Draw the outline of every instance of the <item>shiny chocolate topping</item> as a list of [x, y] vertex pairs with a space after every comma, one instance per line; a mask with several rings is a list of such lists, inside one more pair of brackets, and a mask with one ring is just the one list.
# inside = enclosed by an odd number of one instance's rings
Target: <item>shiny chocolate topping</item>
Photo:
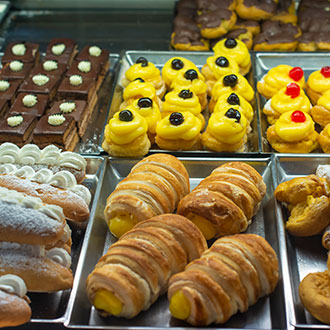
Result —
[[177, 70], [179, 70], [183, 68], [184, 66], [184, 62], [183, 64], [182, 60], [178, 59], [173, 59], [171, 63], [171, 65], [172, 69]]
[[202, 25], [202, 29], [205, 28], [214, 28], [220, 26], [223, 22], [224, 20], [227, 21], [232, 17], [233, 13], [232, 11], [225, 9], [215, 11], [211, 12], [206, 12], [196, 18], [196, 23]]

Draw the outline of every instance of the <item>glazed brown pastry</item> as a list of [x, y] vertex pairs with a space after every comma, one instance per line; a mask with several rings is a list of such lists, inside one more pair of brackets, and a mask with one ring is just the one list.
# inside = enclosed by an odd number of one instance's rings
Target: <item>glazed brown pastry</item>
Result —
[[230, 162], [224, 164], [217, 168], [207, 177], [190, 193], [181, 200], [178, 206], [177, 213], [187, 217], [197, 225], [203, 233], [207, 239], [228, 235], [236, 234], [246, 230], [251, 221], [252, 217], [257, 213], [262, 199], [265, 194], [266, 187], [260, 174], [251, 166], [245, 163], [239, 162]]
[[[330, 250], [330, 225], [328, 225], [325, 229], [322, 236], [322, 245], [325, 249]], [[330, 259], [328, 257], [328, 263]], [[329, 265], [328, 266], [328, 268], [330, 268]], [[329, 255], [330, 257], [330, 254]]]
[[187, 263], [199, 257], [207, 247], [206, 241], [197, 227], [184, 217], [173, 214], [165, 214], [140, 222], [131, 230], [122, 236], [116, 243], [112, 244], [106, 254], [100, 259], [92, 273], [87, 277], [87, 293], [90, 301], [103, 316], [115, 315], [119, 317], [132, 318], [143, 310], [147, 310], [153, 302], [157, 300], [158, 296], [166, 292], [169, 278], [173, 274], [183, 270]]
[[179, 202], [190, 190], [188, 173], [180, 160], [171, 155], [165, 154], [155, 154], [145, 158], [136, 164], [126, 178], [120, 182], [108, 198], [104, 213], [106, 222], [109, 226], [110, 230], [116, 237], [120, 237], [124, 233], [132, 228], [135, 224], [139, 222], [160, 214], [173, 212], [176, 208]]
[[238, 0], [237, 3], [236, 11], [239, 17], [250, 20], [264, 20], [269, 18], [275, 13], [277, 6], [276, 7], [276, 2], [272, 0], [266, 0], [262, 1], [256, 0]]
[[224, 323], [233, 315], [239, 311], [244, 312], [260, 298], [273, 292], [278, 282], [278, 260], [275, 252], [266, 240], [260, 236], [252, 234], [239, 234], [218, 239], [209, 249], [204, 252], [200, 258], [193, 261], [187, 265], [184, 271], [171, 277], [169, 284], [168, 295], [170, 302], [170, 309], [172, 316], [181, 319], [194, 326], [205, 326], [215, 323]]

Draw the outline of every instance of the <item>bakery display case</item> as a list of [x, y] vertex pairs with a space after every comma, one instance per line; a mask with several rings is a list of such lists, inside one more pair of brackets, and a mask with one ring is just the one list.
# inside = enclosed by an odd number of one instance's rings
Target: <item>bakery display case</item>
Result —
[[[272, 147], [267, 132], [272, 125], [264, 110], [269, 101], [257, 87], [270, 70], [284, 64], [297, 71], [289, 75], [302, 93], [304, 84], [299, 85], [301, 69], [306, 83], [314, 72], [321, 71], [324, 78], [330, 77], [328, 70], [330, 59], [327, 46], [327, 24], [317, 24], [316, 11], [322, 9], [322, 20], [328, 21], [326, 1], [320, 1], [317, 9], [308, 9], [312, 2], [303, 0], [297, 16], [293, 12], [299, 8], [299, 1], [279, 1], [278, 19], [261, 23], [246, 17], [234, 22], [233, 16], [245, 16], [244, 9], [222, 8], [219, 16], [219, 1], [115, 1], [55, 1], [51, 2], [17, 0], [10, 2], [0, 0], [0, 55], [2, 66], [0, 77], [0, 116], [5, 119], [0, 122], [0, 143], [12, 142], [21, 147], [31, 141], [30, 133], [34, 130], [34, 141], [41, 148], [53, 143], [82, 155], [87, 162], [86, 175], [83, 185], [90, 190], [92, 198], [89, 208], [89, 220], [81, 223], [70, 223], [72, 234], [71, 250], [73, 281], [73, 288], [51, 293], [28, 292], [31, 302], [32, 316], [30, 322], [16, 329], [34, 329], [168, 329], [228, 328], [235, 329], [330, 329], [328, 325], [320, 322], [305, 309], [299, 297], [299, 284], [308, 273], [325, 272], [327, 265], [326, 250], [321, 243], [321, 234], [301, 238], [289, 233], [285, 227], [291, 212], [273, 196], [276, 188], [282, 183], [295, 178], [315, 175], [318, 165], [330, 165], [330, 158], [327, 153], [328, 135], [313, 149], [301, 152], [296, 144], [285, 153]], [[265, 195], [245, 232], [259, 235], [267, 240], [278, 257], [278, 284], [273, 292], [259, 300], [246, 311], [237, 313], [224, 324], [212, 324], [207, 327], [193, 326], [172, 316], [166, 292], [148, 309], [131, 319], [104, 316], [90, 303], [86, 287], [86, 280], [98, 261], [118, 239], [109, 231], [104, 212], [109, 196], [141, 159], [143, 155], [118, 157], [105, 148], [109, 123], [120, 111], [135, 111], [132, 104], [125, 103], [124, 91], [128, 83], [126, 72], [136, 64], [152, 63], [162, 76], [171, 60], [179, 58], [194, 65], [190, 69], [210, 74], [207, 83], [214, 78], [209, 58], [216, 61], [220, 54], [213, 48], [220, 39], [229, 40], [228, 54], [221, 53], [221, 67], [226, 67], [236, 39], [246, 44], [252, 61], [246, 73], [238, 63], [231, 75], [241, 75], [254, 91], [248, 106], [252, 113], [247, 122], [244, 147], [233, 150], [215, 151], [198, 143], [198, 147], [186, 148], [182, 145], [175, 149], [158, 147], [156, 132], [144, 134], [152, 141], [144, 156], [170, 154], [176, 156], [187, 169], [191, 191], [216, 168], [228, 162], [243, 162], [252, 166], [261, 176], [266, 186]], [[310, 105], [303, 120], [300, 111], [294, 124], [307, 122], [315, 128], [315, 133], [307, 132], [308, 138], [326, 131], [324, 123], [312, 115]], [[235, 93], [235, 97], [223, 99], [230, 119], [237, 124], [243, 117], [238, 109], [243, 103]], [[198, 113], [202, 124], [198, 134], [204, 133], [214, 112], [210, 110], [216, 103], [209, 93], [206, 98], [208, 105]], [[172, 83], [164, 80], [168, 93], [157, 98], [144, 97], [141, 108], [149, 108], [155, 101], [163, 112]], [[28, 61], [18, 61], [7, 54], [16, 45], [23, 45], [28, 52], [35, 55]], [[3, 170], [2, 163], [14, 164], [23, 152], [11, 147], [4, 161], [0, 144], [0, 177]], [[214, 35], [214, 29], [207, 29], [212, 17], [226, 22], [224, 29]], [[65, 63], [52, 51], [63, 44], [67, 50], [71, 47], [67, 42], [73, 42], [72, 51], [65, 55]], [[90, 49], [94, 47], [104, 56], [101, 66], [94, 66]], [[60, 113], [68, 125], [61, 131], [56, 124]], [[13, 127], [20, 127], [20, 119], [26, 126], [23, 132], [12, 134]], [[46, 89], [42, 82], [35, 83], [35, 76], [48, 77]], [[12, 70], [10, 62], [23, 62], [22, 68]], [[52, 76], [44, 65], [53, 66], [54, 59], [57, 64]], [[312, 104], [316, 104], [315, 94], [307, 93]], [[125, 113], [122, 121], [130, 123], [130, 115]], [[183, 92], [182, 99], [193, 98], [189, 93]], [[72, 150], [70, 143], [74, 138], [78, 141]], [[9, 81], [12, 92], [1, 81]], [[183, 118], [177, 117], [170, 122], [180, 122]], [[292, 27], [298, 16], [300, 25]], [[318, 179], [326, 186], [327, 178]], [[86, 60], [93, 64], [86, 70]], [[294, 90], [286, 95], [293, 99]], [[208, 241], [208, 247], [214, 242], [213, 238]], [[234, 1], [225, 1], [229, 7]], [[23, 107], [33, 109], [26, 113]], [[13, 123], [8, 130], [8, 120]], [[141, 191], [146, 188], [136, 184]], [[290, 48], [286, 43], [296, 44]], [[149, 177], [144, 173], [148, 184]]]

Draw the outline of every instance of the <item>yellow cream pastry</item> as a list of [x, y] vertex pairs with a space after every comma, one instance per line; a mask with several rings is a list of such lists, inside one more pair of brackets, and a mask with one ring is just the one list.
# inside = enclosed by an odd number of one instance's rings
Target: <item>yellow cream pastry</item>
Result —
[[311, 115], [314, 121], [320, 125], [321, 127], [325, 127], [329, 122], [330, 124], [330, 90], [324, 93], [318, 100], [316, 105], [311, 109]]
[[289, 83], [288, 85], [277, 92], [271, 99], [267, 101], [263, 108], [263, 112], [267, 117], [267, 121], [272, 124], [279, 118], [282, 113], [294, 110], [300, 110], [310, 114], [311, 104], [309, 99], [299, 85], [295, 83]]
[[148, 126], [146, 119], [137, 112], [132, 109], [126, 110], [116, 112], [105, 128], [104, 137], [102, 148], [112, 156], [123, 157], [141, 157], [148, 153], [151, 144], [147, 136]]
[[310, 98], [313, 104], [317, 104], [318, 99], [327, 91], [330, 90], [330, 66], [326, 66], [321, 68], [321, 70], [316, 71], [312, 73], [311, 74], [308, 79], [306, 85], [306, 92], [307, 94]]
[[123, 94], [123, 101], [120, 106], [120, 110], [125, 110], [126, 106], [131, 104], [137, 99], [139, 99], [143, 97], [147, 97], [151, 99], [160, 107], [161, 103], [161, 99], [157, 96], [155, 87], [150, 83], [149, 82], [145, 82], [142, 78], [138, 78], [128, 84], [124, 89]]
[[177, 56], [178, 57], [173, 57], [167, 61], [165, 63], [163, 67], [161, 72], [163, 80], [164, 80], [167, 87], [169, 89], [172, 83], [172, 82], [176, 77], [179, 71], [185, 70], [186, 71], [189, 69], [193, 69], [198, 70], [198, 69], [195, 64], [191, 61], [185, 58]]
[[228, 109], [232, 107], [238, 110], [245, 115], [245, 116], [249, 122], [251, 122], [253, 118], [254, 114], [254, 111], [250, 103], [246, 101], [243, 97], [236, 93], [228, 92], [219, 96], [213, 110], [215, 112], [220, 112]]
[[216, 82], [212, 90], [212, 95], [211, 99], [209, 103], [209, 109], [213, 110], [216, 103], [218, 99], [222, 94], [230, 92], [237, 93], [243, 97], [249, 102], [253, 101], [254, 95], [254, 90], [245, 78], [241, 75], [237, 73], [232, 73], [223, 77]]
[[176, 89], [174, 90], [183, 89], [188, 89], [194, 92], [198, 97], [203, 111], [207, 105], [207, 87], [204, 76], [198, 70], [192, 69], [188, 69], [190, 70], [184, 71], [184, 70], [179, 72], [176, 77], [173, 81], [171, 85], [171, 89]]
[[165, 117], [170, 114], [174, 112], [190, 112], [201, 120], [202, 124], [202, 130], [205, 125], [205, 121], [204, 117], [201, 113], [201, 106], [198, 98], [195, 93], [187, 89], [181, 89], [179, 90], [174, 90], [166, 94], [165, 97], [162, 108], [163, 109], [162, 113], [162, 117]]
[[269, 70], [267, 74], [263, 77], [261, 81], [257, 82], [257, 89], [260, 94], [269, 99], [277, 93], [281, 89], [289, 84], [293, 82], [299, 85], [303, 89], [305, 86], [305, 81], [304, 74], [303, 70], [299, 67], [293, 67], [288, 65], [279, 65]]
[[318, 134], [314, 128], [314, 123], [310, 115], [300, 110], [296, 110], [294, 111], [284, 112], [275, 123], [267, 129], [267, 140], [276, 151], [286, 153], [308, 153], [318, 148]]
[[239, 67], [240, 74], [245, 75], [250, 71], [251, 65], [251, 60], [249, 51], [246, 45], [240, 40], [232, 38], [227, 38], [219, 41], [213, 48], [214, 54], [220, 56], [225, 56], [234, 60], [235, 60]]
[[238, 65], [235, 60], [224, 56], [215, 55], [207, 58], [206, 64], [203, 66], [201, 71], [206, 79], [206, 82], [208, 89], [207, 91], [210, 96], [213, 87], [216, 82], [225, 75], [232, 73], [239, 73], [239, 69]]
[[200, 133], [202, 125], [201, 121], [195, 116], [189, 112], [175, 112], [163, 118], [157, 125], [156, 130], [156, 136], [155, 140], [157, 145], [162, 149], [173, 150], [196, 150], [200, 149], [201, 145], [200, 138], [201, 134]]
[[125, 76], [122, 82], [123, 86], [125, 87], [131, 82], [138, 78], [142, 78], [144, 81], [149, 82], [154, 86], [156, 90], [157, 96], [162, 97], [166, 91], [165, 83], [161, 76], [160, 71], [154, 64], [150, 62], [144, 57], [139, 57], [133, 65], [125, 72]]
[[202, 135], [202, 144], [208, 149], [219, 152], [224, 151], [232, 152], [239, 151], [244, 151], [244, 146], [247, 141], [247, 135], [249, 124], [245, 116], [236, 109], [230, 108], [226, 111], [215, 112], [210, 116], [206, 130]]
[[318, 141], [324, 153], [330, 153], [330, 123], [328, 123], [320, 133], [318, 137]]

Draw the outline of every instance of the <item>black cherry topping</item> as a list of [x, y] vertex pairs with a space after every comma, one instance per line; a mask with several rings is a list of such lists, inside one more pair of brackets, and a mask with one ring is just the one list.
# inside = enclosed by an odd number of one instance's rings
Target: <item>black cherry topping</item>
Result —
[[229, 67], [229, 62], [227, 58], [222, 56], [221, 56], [217, 58], [215, 62], [217, 66], [222, 67]]
[[139, 81], [143, 83], [146, 82], [141, 78], [137, 78], [133, 80], [135, 81]]
[[227, 102], [232, 105], [240, 105], [240, 100], [237, 94], [233, 93], [231, 93], [227, 99]]
[[181, 98], [186, 99], [191, 98], [193, 97], [193, 93], [188, 89], [185, 89], [181, 90], [179, 94], [177, 95]]
[[148, 66], [148, 61], [147, 59], [143, 57], [139, 57], [136, 61], [137, 64], [141, 63], [141, 66], [144, 67]]
[[121, 112], [120, 110], [119, 117], [120, 121], [123, 121], [128, 122], [133, 120], [133, 115], [131, 111], [129, 110], [122, 110]]
[[235, 119], [237, 123], [239, 123], [241, 118], [241, 115], [239, 111], [235, 109], [231, 108], [230, 109], [229, 108], [225, 114], [226, 117], [230, 118]]
[[182, 60], [178, 59], [173, 59], [171, 63], [171, 65], [172, 69], [177, 70], [179, 70], [183, 68], [184, 66], [184, 62], [183, 64]]
[[147, 108], [152, 107], [153, 103], [151, 99], [147, 97], [143, 97], [138, 100], [138, 106], [141, 108]]
[[191, 69], [189, 70], [187, 70], [184, 75], [184, 77], [188, 80], [192, 80], [190, 81], [197, 79], [198, 79], [198, 75], [196, 71], [197, 70]]
[[238, 81], [238, 79], [237, 75], [233, 74], [229, 74], [231, 75], [227, 75], [223, 78], [223, 82], [224, 86], [226, 86], [235, 87]]
[[175, 112], [171, 114], [169, 118], [170, 123], [176, 126], [177, 126], [183, 123], [184, 122], [184, 118], [182, 113], [178, 112]]
[[225, 47], [228, 48], [232, 48], [236, 47], [237, 43], [237, 41], [233, 38], [227, 38], [225, 42]]

